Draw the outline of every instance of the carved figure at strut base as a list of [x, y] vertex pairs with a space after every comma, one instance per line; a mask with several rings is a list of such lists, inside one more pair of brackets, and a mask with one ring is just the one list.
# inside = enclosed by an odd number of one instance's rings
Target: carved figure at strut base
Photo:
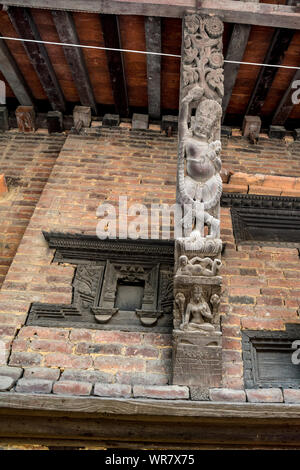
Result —
[[196, 256], [189, 260], [186, 255], [181, 255], [179, 258], [179, 267], [177, 271], [176, 275], [193, 276], [209, 276], [207, 277], [218, 276], [219, 270], [222, 265], [221, 261], [218, 259], [211, 260], [213, 259], [207, 257], [203, 258]]

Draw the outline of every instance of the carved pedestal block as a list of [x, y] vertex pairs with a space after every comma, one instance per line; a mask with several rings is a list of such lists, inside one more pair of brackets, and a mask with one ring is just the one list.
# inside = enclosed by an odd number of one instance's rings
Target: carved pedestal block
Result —
[[18, 126], [20, 132], [34, 132], [35, 130], [35, 112], [33, 107], [31, 106], [18, 106], [16, 110], [16, 115]]
[[74, 126], [76, 129], [79, 125], [79, 123], [82, 123], [82, 127], [90, 127], [91, 123], [91, 109], [90, 107], [82, 106], [75, 106], [73, 113]]
[[197, 386], [202, 388], [219, 387], [222, 385], [222, 352], [221, 341], [222, 335], [218, 332], [214, 332], [204, 335], [197, 332], [188, 332], [177, 330], [173, 330], [173, 379], [172, 383], [179, 385]]

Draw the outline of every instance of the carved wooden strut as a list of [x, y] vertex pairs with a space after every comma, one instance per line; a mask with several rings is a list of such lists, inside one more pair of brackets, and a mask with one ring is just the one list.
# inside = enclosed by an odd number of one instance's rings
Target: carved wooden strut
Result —
[[193, 14], [184, 16], [179, 122], [178, 168], [177, 185], [177, 202], [180, 208], [177, 212], [176, 225], [176, 232], [182, 235], [175, 240], [174, 317], [174, 334], [173, 383], [193, 385], [202, 387], [220, 386], [221, 376], [221, 335], [218, 309], [220, 302], [220, 293], [222, 279], [219, 275], [222, 242], [220, 238], [220, 200], [222, 193], [222, 181], [220, 176], [221, 164], [220, 154], [221, 150], [220, 134], [222, 111], [222, 98], [224, 93], [222, 44], [223, 22], [217, 17], [210, 17]]

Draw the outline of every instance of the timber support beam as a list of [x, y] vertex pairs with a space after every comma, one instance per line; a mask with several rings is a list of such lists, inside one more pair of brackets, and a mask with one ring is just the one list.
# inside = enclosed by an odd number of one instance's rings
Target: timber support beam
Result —
[[0, 432], [1, 442], [31, 442], [48, 445], [68, 445], [77, 446], [102, 444], [107, 448], [128, 448], [132, 449], [151, 448], [160, 448], [163, 444], [169, 449], [183, 448], [187, 449], [210, 448], [243, 448], [270, 449], [287, 448], [300, 449], [300, 405], [270, 404], [194, 402], [175, 400], [162, 400], [114, 399], [91, 397], [74, 397], [43, 395], [34, 395], [5, 392], [0, 394]]
[[[86, 67], [85, 61], [82, 48], [63, 46], [65, 56], [71, 71], [72, 76], [76, 86], [80, 100], [82, 106], [86, 106], [91, 108], [94, 114], [97, 114], [97, 108], [92, 87]], [[79, 44], [79, 40], [75, 26], [72, 14], [71, 12], [58, 10], [53, 10], [52, 15], [61, 43]]]
[[250, 1], [243, 2], [232, 0], [226, 0], [226, 2], [219, 0], [174, 0], [171, 5], [169, 0], [99, 0], [64, 0], [64, 2], [44, 0], [4, 0], [5, 5], [19, 6], [23, 7], [90, 12], [94, 13], [126, 15], [137, 15], [167, 17], [183, 17], [187, 10], [196, 11], [201, 14], [216, 15], [220, 17], [224, 22], [296, 29], [300, 30], [300, 16], [299, 7], [295, 6], [260, 3], [254, 3]]
[[[53, 109], [64, 112], [66, 108], [64, 97], [60, 86], [46, 49], [44, 44], [32, 42], [24, 42], [23, 44], [27, 54], [38, 76]], [[8, 14], [10, 19], [20, 38], [36, 40], [41, 41], [41, 37], [30, 12], [27, 8], [20, 8], [10, 7], [8, 10]]]

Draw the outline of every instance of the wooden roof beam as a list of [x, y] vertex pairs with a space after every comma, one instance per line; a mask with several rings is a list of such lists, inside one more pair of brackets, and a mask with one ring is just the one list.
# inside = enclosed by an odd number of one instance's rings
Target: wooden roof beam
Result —
[[290, 114], [292, 110], [295, 105], [293, 102], [292, 96], [296, 90], [293, 86], [296, 81], [300, 81], [300, 70], [297, 70], [287, 89], [278, 106], [274, 114], [272, 121], [272, 125], [284, 125]]
[[[106, 54], [110, 76], [116, 112], [123, 116], [128, 116], [129, 112], [129, 105], [128, 100], [126, 79], [123, 56], [123, 53], [116, 51], [106, 50]], [[122, 48], [119, 26], [119, 21], [117, 15], [100, 15], [104, 42], [105, 47], [109, 48], [120, 49]]]
[[27, 106], [34, 106], [33, 98], [29, 88], [14, 58], [10, 52], [4, 40], [0, 39], [0, 70], [10, 86], [15, 96], [19, 100], [20, 105]]
[[254, 3], [250, 1], [244, 2], [232, 0], [187, 0], [173, 0], [171, 4], [169, 0], [64, 0], [63, 2], [56, 0], [49, 2], [49, 0], [3, 0], [3, 4], [33, 8], [40, 8], [101, 13], [106, 14], [143, 15], [148, 16], [171, 17], [182, 17], [187, 10], [198, 10], [202, 14], [214, 14], [219, 16], [224, 22], [288, 28], [300, 30], [300, 13], [297, 5], [293, 6], [259, 3]]
[[[235, 24], [232, 32], [226, 56], [226, 61], [232, 61], [241, 62], [243, 59], [249, 36], [251, 28], [251, 26], [247, 25]], [[229, 104], [236, 80], [240, 66], [241, 65], [236, 63], [232, 63], [224, 62], [224, 97], [222, 102], [223, 114], [222, 119], [223, 123], [225, 118], [227, 108]]]
[[[153, 55], [147, 55], [147, 73], [148, 95], [148, 111], [150, 118], [159, 119], [161, 112], [161, 56]], [[154, 52], [161, 53], [161, 19], [158, 17], [145, 17], [145, 28], [146, 46], [147, 52]]]
[[[63, 46], [64, 53], [72, 74], [73, 79], [77, 89], [80, 100], [82, 106], [90, 107], [95, 115], [97, 114], [97, 107], [90, 79], [88, 74], [82, 49], [77, 47], [71, 47]], [[73, 19], [72, 12], [53, 10], [52, 15], [60, 40], [63, 43], [79, 44], [79, 40]]]
[[[265, 100], [275, 78], [278, 68], [276, 67], [261, 67], [255, 86], [246, 110], [246, 115], [259, 115], [264, 104]], [[289, 46], [294, 34], [294, 30], [288, 30], [279, 28], [274, 33], [270, 46], [264, 59], [263, 63], [268, 64], [281, 65], [284, 55]]]
[[[44, 44], [29, 42], [23, 42], [23, 45], [30, 60], [38, 76], [53, 109], [64, 112], [66, 108], [63, 94]], [[30, 10], [23, 8], [10, 7], [8, 10], [9, 17], [20, 38], [37, 40], [41, 40], [41, 37], [32, 17]]]

